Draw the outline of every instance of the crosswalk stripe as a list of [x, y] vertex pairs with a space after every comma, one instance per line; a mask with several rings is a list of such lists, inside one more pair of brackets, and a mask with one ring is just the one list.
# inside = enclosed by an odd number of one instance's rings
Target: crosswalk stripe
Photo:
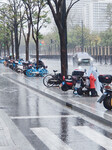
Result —
[[90, 139], [101, 146], [108, 150], [112, 150], [112, 140], [108, 138], [100, 133], [86, 126], [73, 126], [72, 128], [76, 130], [77, 131]]
[[31, 128], [31, 129], [38, 138], [50, 149], [48, 150], [72, 150], [69, 146], [60, 139], [52, 132], [47, 128], [43, 128], [42, 127], [38, 128]]
[[54, 115], [48, 116], [50, 115], [46, 116], [16, 116], [14, 117], [12, 116], [9, 118], [14, 119], [38, 119], [41, 118], [39, 119], [44, 118], [72, 118], [77, 116], [75, 115]]

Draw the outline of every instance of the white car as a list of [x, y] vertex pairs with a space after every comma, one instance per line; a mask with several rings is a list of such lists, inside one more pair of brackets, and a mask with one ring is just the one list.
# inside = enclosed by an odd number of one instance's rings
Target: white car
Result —
[[93, 63], [93, 59], [88, 53], [84, 52], [78, 52], [74, 54], [73, 58], [73, 62], [78, 65], [90, 65], [91, 63], [92, 61]]

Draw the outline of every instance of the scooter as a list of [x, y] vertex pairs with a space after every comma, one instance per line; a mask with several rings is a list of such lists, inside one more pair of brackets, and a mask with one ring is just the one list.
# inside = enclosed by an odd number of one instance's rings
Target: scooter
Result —
[[67, 76], [67, 77], [66, 79], [64, 75], [63, 77], [63, 80], [61, 84], [59, 86], [63, 92], [64, 91], [73, 90], [74, 86], [74, 84], [72, 76]]
[[75, 70], [71, 73], [73, 74], [66, 77], [68, 78], [64, 78], [63, 76], [63, 81], [60, 85], [60, 87], [62, 90], [63, 91], [73, 90], [73, 93], [76, 93], [74, 92], [78, 90], [76, 89], [80, 87], [80, 80], [77, 80], [84, 75], [84, 72], [76, 69], [77, 70]]
[[89, 90], [90, 92], [89, 88], [90, 84], [89, 77], [87, 76], [82, 76], [84, 77], [79, 77], [76, 82], [76, 85], [75, 85], [73, 93], [74, 93], [75, 95], [77, 90], [77, 94], [80, 95], [89, 96]]
[[101, 91], [103, 93], [101, 97], [99, 98], [97, 102], [102, 103], [103, 101], [103, 105], [106, 109], [111, 110], [112, 108], [112, 83], [111, 85], [112, 80], [112, 76], [110, 75], [99, 75], [99, 80], [102, 84]]

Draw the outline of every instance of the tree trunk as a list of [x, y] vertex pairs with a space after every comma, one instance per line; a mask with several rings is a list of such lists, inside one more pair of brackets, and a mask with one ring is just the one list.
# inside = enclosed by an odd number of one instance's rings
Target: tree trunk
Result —
[[12, 52], [12, 57], [14, 60], [14, 43], [13, 38], [14, 40], [13, 35], [13, 31], [11, 31], [11, 40]]
[[28, 32], [26, 36], [25, 37], [24, 29], [23, 31], [23, 35], [25, 40], [26, 48], [26, 61], [30, 60], [29, 59], [29, 47], [30, 35], [31, 28], [31, 24], [29, 24], [28, 27]]
[[39, 61], [39, 42], [37, 38], [36, 43], [36, 57], [37, 67], [38, 69]]
[[14, 27], [15, 41], [15, 50], [16, 56], [16, 60], [19, 59], [19, 47], [18, 34], [18, 26], [16, 18], [15, 19]]
[[7, 55], [10, 56], [10, 52], [8, 42], [7, 40]]
[[60, 45], [61, 59], [61, 71], [62, 75], [67, 76], [68, 69], [67, 56], [67, 36], [66, 27], [64, 30], [63, 29], [59, 35], [60, 37]]
[[4, 56], [6, 56], [5, 51], [5, 47], [4, 50]]
[[19, 53], [18, 40], [18, 27], [16, 25], [15, 30], [15, 48], [16, 56], [16, 60], [19, 59]]
[[26, 61], [30, 60], [29, 59], [29, 40], [27, 40], [26, 43]]
[[0, 42], [0, 57], [2, 53], [2, 46]]

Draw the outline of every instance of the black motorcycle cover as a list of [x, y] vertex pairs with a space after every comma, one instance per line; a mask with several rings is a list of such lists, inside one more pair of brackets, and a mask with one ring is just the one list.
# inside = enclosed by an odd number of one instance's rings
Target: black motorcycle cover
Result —
[[109, 85], [112, 81], [112, 76], [110, 75], [99, 75], [99, 77], [98, 77], [100, 82], [103, 83], [109, 83]]

